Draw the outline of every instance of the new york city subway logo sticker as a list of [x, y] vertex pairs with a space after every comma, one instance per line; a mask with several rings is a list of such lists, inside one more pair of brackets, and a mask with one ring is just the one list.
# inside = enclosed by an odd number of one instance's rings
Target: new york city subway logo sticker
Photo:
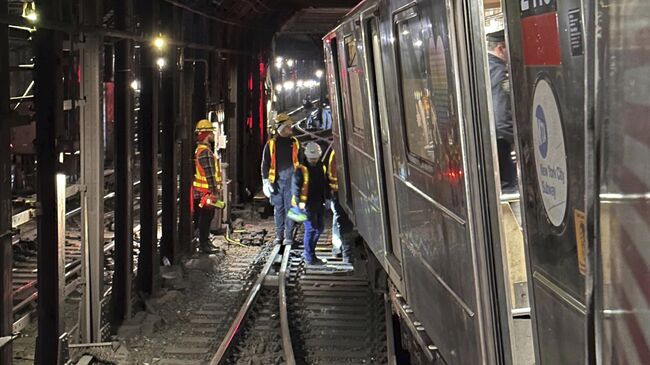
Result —
[[531, 114], [534, 152], [538, 186], [542, 199], [544, 209], [549, 220], [554, 226], [558, 227], [562, 225], [566, 213], [567, 205], [568, 178], [566, 160], [566, 151], [561, 118], [556, 96], [551, 84], [545, 77], [540, 77], [537, 81], [535, 86]]

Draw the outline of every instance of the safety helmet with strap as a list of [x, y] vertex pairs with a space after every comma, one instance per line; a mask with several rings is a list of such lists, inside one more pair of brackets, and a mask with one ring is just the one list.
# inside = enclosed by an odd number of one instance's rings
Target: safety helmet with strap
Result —
[[208, 132], [214, 132], [214, 127], [212, 123], [206, 119], [202, 119], [196, 124], [195, 133]]
[[281, 113], [277, 115], [275, 119], [276, 125], [276, 127], [280, 127], [280, 126], [285, 124], [290, 123], [293, 121], [291, 117], [287, 114], [285, 113]]
[[309, 142], [305, 147], [305, 157], [310, 160], [316, 160], [320, 158], [322, 154], [322, 150], [319, 144], [315, 142]]

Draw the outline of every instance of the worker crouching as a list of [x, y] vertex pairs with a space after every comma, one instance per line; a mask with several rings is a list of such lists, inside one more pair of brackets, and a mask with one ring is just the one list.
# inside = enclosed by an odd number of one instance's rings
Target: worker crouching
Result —
[[305, 147], [304, 152], [307, 162], [298, 166], [294, 171], [292, 187], [292, 204], [297, 207], [306, 214], [306, 219], [304, 222], [304, 247], [303, 258], [308, 265], [321, 265], [326, 263], [315, 255], [315, 247], [324, 228], [325, 203], [328, 193], [328, 181], [326, 175], [325, 167], [320, 160], [322, 153], [321, 147], [316, 142], [310, 142]]
[[197, 146], [195, 152], [195, 175], [193, 183], [193, 197], [194, 221], [195, 227], [198, 227], [198, 238], [200, 250], [206, 253], [212, 253], [214, 249], [209, 238], [211, 222], [215, 214], [215, 208], [222, 209], [226, 204], [221, 200], [222, 182], [220, 161], [215, 156], [210, 146], [214, 141], [214, 129], [212, 125], [209, 121], [204, 119], [198, 122], [195, 130], [197, 142]]

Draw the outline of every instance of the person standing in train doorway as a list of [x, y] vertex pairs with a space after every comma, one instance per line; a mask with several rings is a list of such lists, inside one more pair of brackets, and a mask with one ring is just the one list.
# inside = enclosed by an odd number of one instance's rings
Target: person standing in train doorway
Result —
[[338, 182], [335, 152], [332, 148], [326, 158], [327, 164], [326, 168], [331, 200], [331, 209], [333, 217], [332, 228], [332, 256], [337, 257], [342, 257], [343, 263], [352, 263], [352, 254], [351, 246], [349, 241], [348, 232], [352, 230], [350, 222], [338, 199]]
[[291, 182], [294, 169], [299, 165], [299, 157], [300, 143], [292, 134], [293, 121], [287, 114], [281, 113], [276, 118], [276, 128], [277, 134], [268, 141], [263, 151], [261, 167], [261, 172], [263, 183], [263, 192], [270, 201], [274, 208], [274, 215], [276, 235], [274, 243], [289, 245], [293, 244], [293, 235], [294, 222], [286, 217], [291, 205]]
[[511, 156], [513, 151], [514, 143], [513, 121], [510, 98], [510, 80], [508, 70], [509, 54], [506, 46], [504, 30], [487, 34], [488, 55], [490, 71], [491, 89], [493, 105], [493, 112], [496, 128], [497, 145], [502, 194], [512, 194], [518, 192], [517, 171], [516, 165]]
[[226, 205], [220, 198], [222, 190], [222, 180], [220, 160], [216, 158], [212, 150], [211, 145], [214, 141], [214, 128], [211, 122], [205, 119], [198, 121], [195, 130], [197, 145], [195, 152], [195, 174], [192, 187], [193, 195], [194, 224], [198, 231], [199, 248], [205, 253], [211, 253], [215, 250], [209, 238], [211, 222], [215, 214], [215, 208], [221, 209]]
[[304, 152], [306, 160], [306, 164], [301, 164], [296, 168], [293, 176], [292, 189], [292, 205], [298, 207], [300, 211], [305, 211], [307, 219], [304, 222], [304, 246], [303, 257], [307, 265], [323, 265], [327, 263], [316, 256], [315, 249], [318, 241], [324, 229], [325, 202], [328, 194], [328, 183], [326, 175], [326, 167], [320, 160], [322, 153], [321, 147], [315, 142], [310, 142], [306, 144]]

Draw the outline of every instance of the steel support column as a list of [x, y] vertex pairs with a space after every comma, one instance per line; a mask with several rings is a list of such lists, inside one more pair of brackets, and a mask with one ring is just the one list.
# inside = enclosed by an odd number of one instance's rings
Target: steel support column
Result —
[[[63, 321], [64, 253], [64, 228], [65, 220], [61, 213], [65, 214], [64, 208], [58, 198], [57, 193], [65, 183], [63, 175], [57, 177], [60, 169], [62, 155], [57, 149], [57, 133], [63, 121], [63, 81], [62, 62], [63, 34], [59, 31], [39, 29], [34, 33], [36, 124], [37, 191], [37, 198], [39, 206], [37, 224], [38, 250], [38, 335], [36, 343], [36, 364], [57, 364], [62, 362], [60, 340], [65, 328]], [[54, 21], [59, 21], [62, 17], [61, 0], [50, 0], [39, 5], [42, 16]]]
[[[86, 35], [81, 51], [82, 75], [82, 98], [86, 101], [81, 110], [80, 136], [81, 154], [81, 177], [82, 241], [82, 270], [84, 281], [82, 308], [79, 328], [82, 343], [102, 342], [101, 326], [102, 320], [101, 300], [103, 293], [104, 277], [104, 138], [102, 112], [102, 84], [103, 40], [100, 36]], [[84, 21], [89, 24], [96, 24], [102, 21], [97, 0], [84, 2]]]
[[181, 86], [180, 91], [180, 102], [181, 100], [179, 120], [182, 132], [181, 145], [180, 187], [179, 238], [179, 242], [183, 251], [188, 252], [191, 247], [192, 233], [192, 216], [190, 208], [191, 188], [193, 177], [194, 166], [193, 159], [193, 132], [191, 116], [192, 116], [192, 101], [193, 77], [192, 68], [183, 63], [178, 66], [180, 66], [180, 82]]
[[[115, 44], [115, 171], [116, 194], [115, 223], [115, 268], [113, 281], [112, 302], [112, 315], [114, 324], [118, 325], [123, 321], [131, 317], [132, 279], [133, 267], [133, 164], [133, 102], [131, 89], [133, 60], [133, 46], [131, 40], [118, 40]], [[115, 1], [115, 19], [117, 28], [126, 31], [130, 31], [132, 27], [133, 13], [133, 4], [132, 0]]]
[[[154, 286], [154, 268], [158, 265], [157, 254], [157, 239], [158, 225], [157, 212], [158, 190], [157, 172], [158, 168], [158, 98], [159, 74], [156, 64], [155, 49], [149, 44], [143, 44], [141, 50], [141, 72], [140, 111], [138, 124], [139, 130], [138, 134], [141, 145], [140, 178], [141, 182], [140, 207], [140, 222], [141, 226], [140, 237], [140, 252], [138, 260], [138, 280], [139, 288], [143, 293], [152, 294]], [[143, 28], [150, 33], [154, 34], [157, 16], [156, 2], [151, 0], [145, 0], [140, 3], [139, 11], [143, 16]]]
[[[0, 300], [0, 337], [11, 335], [13, 319], [12, 310], [13, 305], [12, 274], [12, 266], [13, 262], [11, 232], [12, 224], [11, 187], [11, 160], [9, 114], [9, 100], [10, 96], [9, 83], [9, 58], [8, 29], [7, 25], [0, 25], [0, 32], [0, 292], [2, 296]], [[12, 347], [10, 342], [0, 349], [0, 363], [10, 365], [12, 361]], [[7, 0], [0, 0], [0, 14], [7, 15]]]
[[104, 148], [104, 138], [101, 108], [101, 63], [103, 59], [103, 41], [101, 37], [93, 36], [86, 36], [82, 51], [83, 73], [83, 96], [86, 101], [82, 108], [82, 121], [80, 127], [81, 153], [81, 176], [83, 188], [81, 192], [82, 224], [82, 268], [84, 280], [83, 305], [82, 316], [80, 327], [81, 338], [84, 343], [101, 342], [101, 299], [103, 294], [104, 278]]
[[[175, 87], [176, 65], [177, 56], [175, 47], [166, 52], [167, 66], [162, 72], [161, 80], [160, 109], [160, 117], [162, 133], [162, 222], [161, 257], [173, 262], [177, 259], [177, 230], [178, 226], [177, 221], [177, 195], [178, 191], [177, 184], [175, 115], [176, 109]], [[173, 31], [175, 22], [173, 9], [165, 3], [160, 9], [162, 23], [167, 24], [168, 34], [175, 34]]]

